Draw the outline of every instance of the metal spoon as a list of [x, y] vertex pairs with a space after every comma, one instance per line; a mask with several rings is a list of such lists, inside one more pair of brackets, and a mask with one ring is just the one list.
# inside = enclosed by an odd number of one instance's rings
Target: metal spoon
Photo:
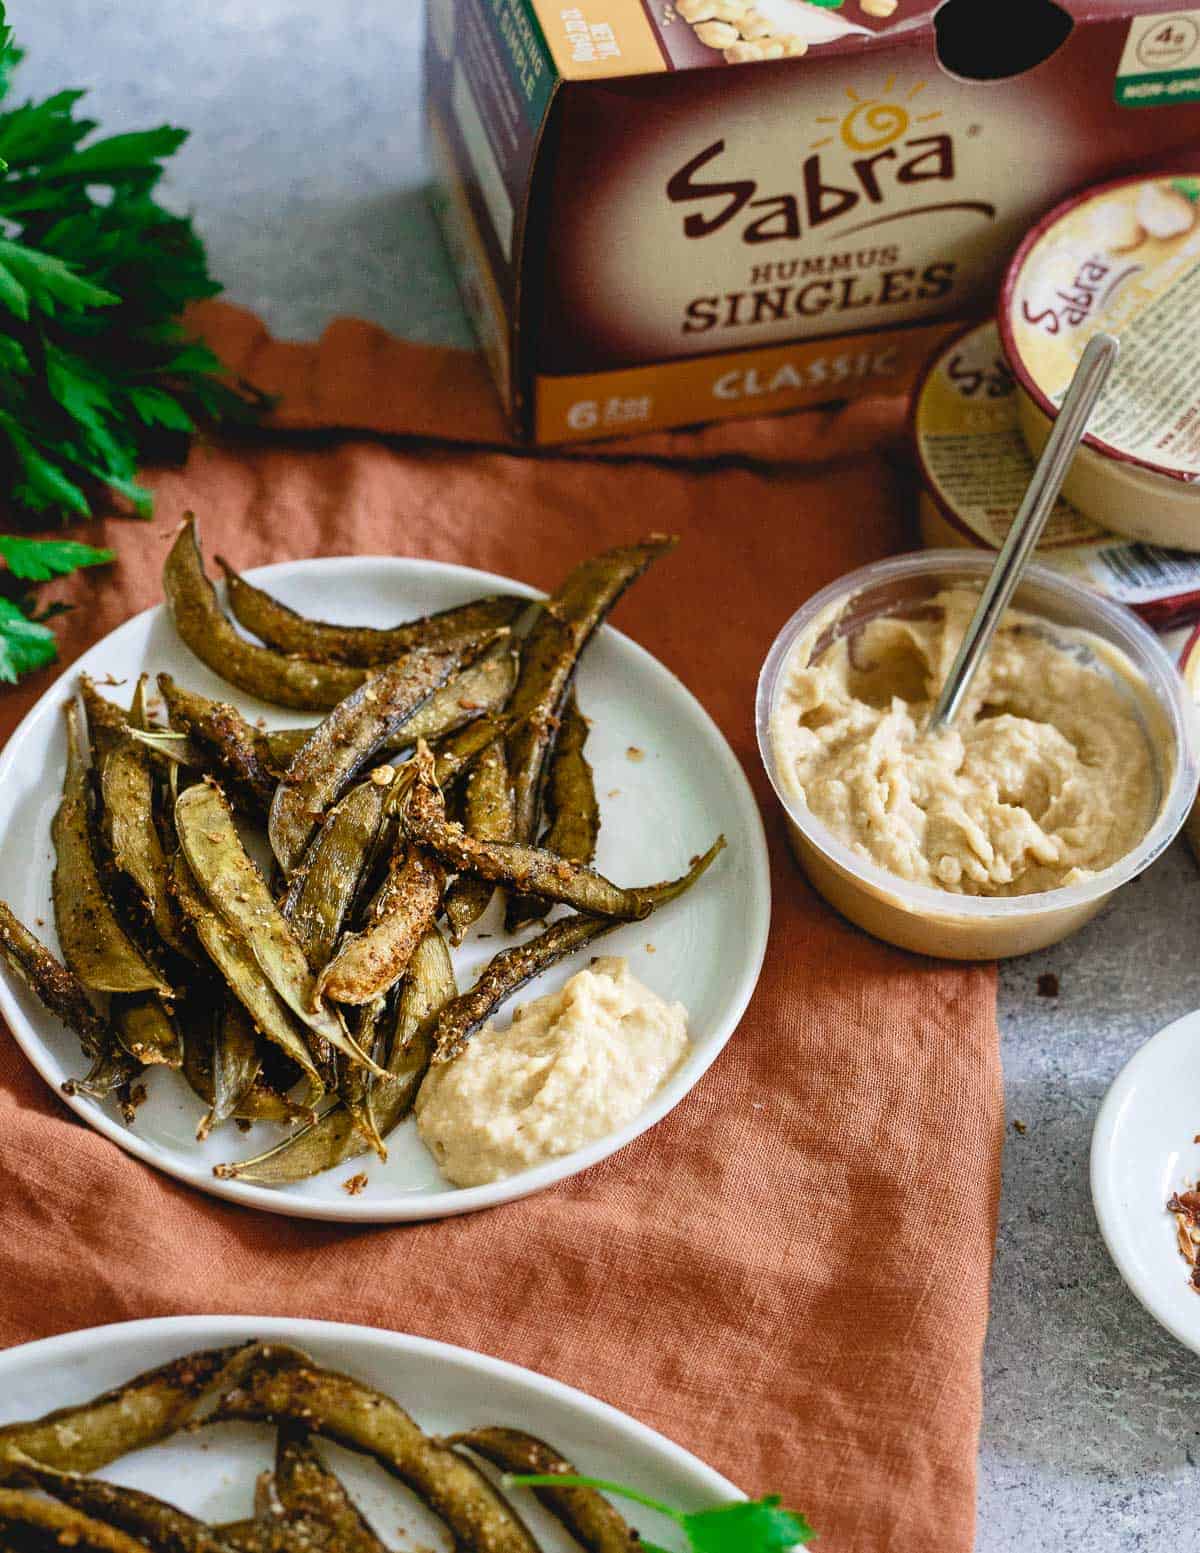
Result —
[[1083, 352], [1029, 486], [985, 586], [924, 732], [933, 734], [952, 722], [1041, 536], [1076, 451], [1085, 434], [1088, 420], [1105, 386], [1120, 349], [1116, 338], [1104, 332], [1092, 336]]

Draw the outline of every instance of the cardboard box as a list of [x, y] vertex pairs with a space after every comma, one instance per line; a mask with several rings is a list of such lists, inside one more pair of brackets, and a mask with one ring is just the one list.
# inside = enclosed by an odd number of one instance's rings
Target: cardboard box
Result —
[[427, 111], [439, 214], [470, 309], [518, 438], [546, 445], [787, 409], [906, 387], [948, 329], [991, 310], [1004, 266], [1029, 225], [1070, 191], [1127, 171], [1200, 168], [1200, 11], [1151, 0], [765, 0], [428, 0]]

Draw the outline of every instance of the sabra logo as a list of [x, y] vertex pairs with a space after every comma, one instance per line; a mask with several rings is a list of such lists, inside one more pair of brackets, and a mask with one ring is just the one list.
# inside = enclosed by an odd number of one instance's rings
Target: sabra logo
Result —
[[1104, 304], [1120, 284], [1130, 275], [1139, 272], [1141, 265], [1130, 265], [1110, 279], [1112, 267], [1106, 256], [1093, 255], [1080, 264], [1072, 280], [1065, 286], [1055, 290], [1045, 306], [1034, 308], [1028, 299], [1022, 302], [1022, 313], [1025, 321], [1051, 335], [1058, 335], [1063, 328], [1074, 329], [1086, 323], [1100, 304]]
[[[938, 110], [918, 114], [915, 101], [927, 83], [917, 82], [902, 102], [888, 99], [895, 82], [893, 77], [885, 84], [883, 99], [864, 99], [849, 86], [845, 91], [852, 104], [842, 117], [820, 116], [816, 123], [838, 127], [837, 139], [851, 156], [847, 164], [840, 155], [834, 168], [828, 164], [834, 134], [815, 139], [801, 164], [799, 189], [763, 194], [754, 178], [723, 177], [726, 142], [720, 138], [700, 151], [670, 177], [665, 190], [671, 202], [694, 206], [683, 218], [683, 231], [689, 239], [702, 239], [741, 219], [741, 241], [751, 245], [793, 240], [861, 209], [868, 210], [923, 185], [953, 183], [956, 173], [955, 146], [950, 134], [925, 128], [943, 116]], [[935, 200], [864, 218], [829, 234], [841, 238], [887, 223], [930, 212], [956, 210], [975, 212], [993, 220], [996, 206], [980, 200]]]

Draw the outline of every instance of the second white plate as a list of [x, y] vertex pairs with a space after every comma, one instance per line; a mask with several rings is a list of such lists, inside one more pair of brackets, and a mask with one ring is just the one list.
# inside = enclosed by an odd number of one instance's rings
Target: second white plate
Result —
[[1200, 1010], [1180, 1018], [1160, 1031], [1131, 1058], [1110, 1087], [1097, 1117], [1091, 1148], [1091, 1185], [1096, 1214], [1103, 1238], [1123, 1279], [1148, 1311], [1181, 1342], [1200, 1354], [1200, 1293], [1189, 1285], [1189, 1267], [1177, 1247], [1175, 1218], [1165, 1207], [1173, 1193], [1193, 1188], [1200, 1179], [1200, 1144], [1193, 1141], [1200, 1132]]
[[[538, 1191], [607, 1157], [667, 1114], [697, 1082], [730, 1038], [755, 987], [765, 950], [770, 911], [768, 858], [760, 815], [745, 775], [721, 732], [679, 680], [631, 640], [606, 626], [589, 648], [578, 671], [579, 703], [595, 724], [588, 743], [603, 820], [596, 866], [621, 882], [642, 883], [675, 876], [722, 831], [729, 846], [695, 890], [645, 923], [625, 925], [603, 940], [598, 952], [627, 956], [636, 975], [662, 996], [687, 1005], [693, 1046], [687, 1061], [632, 1124], [582, 1150], [493, 1185], [459, 1190], [442, 1178], [409, 1120], [391, 1135], [386, 1164], [369, 1155], [295, 1186], [274, 1190], [213, 1177], [214, 1164], [255, 1154], [283, 1135], [261, 1124], [245, 1135], [226, 1127], [200, 1145], [193, 1136], [201, 1107], [176, 1073], [148, 1073], [149, 1098], [128, 1128], [113, 1105], [75, 1096], [69, 1103], [86, 1121], [138, 1158], [209, 1193], [275, 1212], [308, 1218], [378, 1222], [426, 1219], [490, 1206]], [[303, 721], [235, 691], [205, 668], [180, 641], [161, 606], [132, 619], [93, 647], [33, 708], [0, 755], [0, 898], [54, 947], [50, 829], [61, 785], [66, 746], [61, 709], [82, 672], [122, 681], [126, 697], [138, 673], [165, 671], [207, 695], [234, 701], [246, 715], [278, 724]], [[454, 606], [484, 593], [533, 591], [492, 573], [391, 556], [290, 561], [248, 574], [288, 604], [313, 616], [355, 623], [394, 621]], [[78, 1042], [12, 975], [0, 975], [0, 1010], [30, 1060], [54, 1089], [83, 1066]], [[496, 904], [454, 958], [463, 988], [504, 941]], [[529, 986], [526, 999], [561, 984], [576, 966], [568, 962]], [[361, 1170], [369, 1180], [360, 1195], [348, 1196], [342, 1183]]]

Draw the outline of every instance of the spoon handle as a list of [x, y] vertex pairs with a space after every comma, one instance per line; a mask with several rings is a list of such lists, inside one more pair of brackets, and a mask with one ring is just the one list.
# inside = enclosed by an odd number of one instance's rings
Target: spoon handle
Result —
[[934, 734], [953, 720], [1037, 544], [1087, 426], [1087, 422], [1105, 386], [1119, 351], [1118, 340], [1107, 333], [1096, 333], [1086, 345], [1020, 507], [997, 557], [925, 730]]

